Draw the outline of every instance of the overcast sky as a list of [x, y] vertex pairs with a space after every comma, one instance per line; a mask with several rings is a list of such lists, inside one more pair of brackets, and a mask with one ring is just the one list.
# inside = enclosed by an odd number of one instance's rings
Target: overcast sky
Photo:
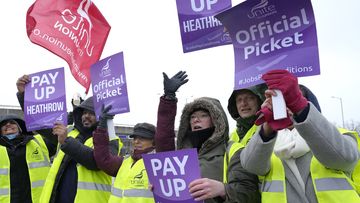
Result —
[[[155, 0], [151, 1], [137, 0], [124, 1], [114, 0], [94, 0], [94, 2], [112, 27], [101, 58], [109, 56], [122, 51], [124, 56], [130, 106], [130, 112], [115, 117], [115, 123], [133, 125], [139, 122], [149, 122], [155, 124], [159, 97], [163, 92], [163, 84], [162, 71], [171, 76], [181, 70], [187, 70], [189, 82], [181, 87], [177, 95], [179, 99], [179, 105], [176, 125], [177, 127], [183, 105], [197, 97], [206, 96], [218, 98], [226, 111], [227, 100], [233, 90], [234, 65], [233, 46], [229, 45], [183, 54], [182, 48], [175, 0]], [[317, 95], [323, 113], [330, 121], [342, 125], [340, 99], [330, 98], [334, 96], [342, 98], [345, 121], [360, 121], [359, 105], [360, 101], [359, 81], [360, 57], [360, 27], [358, 22], [360, 18], [360, 0], [354, 0], [340, 1], [336, 0], [313, 0], [319, 47], [321, 70], [321, 75], [308, 77], [299, 79], [300, 83], [305, 84]], [[3, 72], [0, 76], [1, 87], [2, 91], [0, 105], [18, 105], [16, 97], [16, 79], [24, 74], [29, 74], [53, 68], [64, 67], [66, 76], [67, 101], [70, 101], [73, 94], [77, 92], [84, 93], [84, 88], [74, 80], [69, 70], [68, 64], [62, 59], [39, 46], [31, 43], [26, 34], [25, 19], [27, 10], [34, 1], [25, 0], [21, 1], [6, 1], [0, 14], [1, 22], [0, 42], [2, 49], [2, 68]], [[228, 116], [231, 129], [235, 127], [235, 122]], [[233, 0], [233, 6], [241, 2]]]

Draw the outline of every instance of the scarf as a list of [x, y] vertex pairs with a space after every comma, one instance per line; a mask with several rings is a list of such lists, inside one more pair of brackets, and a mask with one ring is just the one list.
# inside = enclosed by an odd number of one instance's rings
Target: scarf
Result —
[[241, 140], [252, 126], [254, 125], [255, 121], [258, 117], [257, 115], [253, 115], [253, 116], [246, 118], [242, 118], [240, 117], [236, 119], [237, 123], [237, 125], [236, 123], [237, 128], [236, 130], [239, 137], [239, 140]]
[[209, 139], [212, 135], [215, 129], [215, 127], [209, 127], [211, 128], [207, 128], [202, 130], [188, 132], [190, 141], [193, 147], [197, 148], [197, 151], [199, 151], [204, 142]]
[[278, 131], [278, 133], [274, 148], [274, 151], [275, 155], [285, 162], [288, 166], [295, 176], [298, 182], [303, 190], [304, 195], [305, 193], [305, 185], [297, 166], [295, 162], [296, 158], [298, 158], [304, 155], [308, 152], [310, 151], [310, 149], [305, 140], [299, 135], [298, 131], [294, 128], [292, 130], [286, 129], [285, 129]]
[[141, 150], [135, 149], [131, 155], [132, 159], [134, 160], [133, 164], [135, 164], [138, 160], [142, 158], [142, 154], [146, 154], [150, 152], [154, 151], [155, 147], [153, 146], [147, 148], [143, 150]]

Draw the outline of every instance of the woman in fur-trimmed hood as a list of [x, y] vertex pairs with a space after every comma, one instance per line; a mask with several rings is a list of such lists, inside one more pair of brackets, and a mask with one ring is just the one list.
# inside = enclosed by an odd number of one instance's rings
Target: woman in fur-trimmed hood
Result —
[[[227, 118], [225, 113], [218, 99], [207, 97], [201, 97], [186, 105], [182, 112], [179, 129], [177, 137], [177, 149], [190, 148], [198, 148], [199, 156], [212, 150], [218, 146], [222, 147], [223, 149], [228, 139], [228, 134], [229, 128]], [[190, 126], [191, 114], [198, 110], [202, 110], [208, 112], [210, 116], [213, 126], [212, 128], [198, 131], [192, 131]], [[206, 132], [199, 132], [204, 130]], [[221, 152], [224, 153], [225, 151]]]
[[[157, 122], [157, 126], [155, 134], [156, 151], [159, 152], [177, 150], [188, 148], [197, 148], [198, 152], [198, 159], [200, 164], [201, 178], [192, 181], [188, 186], [190, 195], [198, 201], [204, 200], [205, 203], [226, 202], [258, 202], [258, 181], [256, 176], [243, 170], [239, 163], [240, 159], [231, 159], [227, 166], [224, 167], [224, 161], [228, 140], [228, 134], [229, 128], [226, 114], [219, 101], [215, 98], [205, 97], [198, 98], [184, 106], [181, 116], [179, 128], [177, 135], [177, 141], [175, 146], [175, 119], [177, 111], [177, 99], [175, 93], [177, 89], [188, 81], [185, 71], [180, 71], [170, 79], [164, 72], [164, 95], [160, 97], [160, 102], [158, 107]], [[228, 182], [224, 183], [224, 176], [226, 176]]]

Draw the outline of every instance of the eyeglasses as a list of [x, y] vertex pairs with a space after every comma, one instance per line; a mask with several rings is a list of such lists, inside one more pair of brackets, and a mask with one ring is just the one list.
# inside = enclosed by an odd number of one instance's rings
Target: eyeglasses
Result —
[[195, 119], [202, 120], [208, 119], [210, 116], [208, 113], [195, 113], [190, 116], [190, 121], [194, 121]]

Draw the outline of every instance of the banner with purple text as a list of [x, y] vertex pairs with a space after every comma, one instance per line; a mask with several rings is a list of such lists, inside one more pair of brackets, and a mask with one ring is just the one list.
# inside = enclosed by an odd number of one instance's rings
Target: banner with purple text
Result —
[[64, 68], [53, 69], [40, 72], [29, 75], [31, 80], [25, 87], [24, 110], [24, 116], [26, 123], [27, 130], [30, 131], [49, 128], [53, 128], [54, 122], [59, 122], [66, 126], [67, 124], [66, 97], [65, 89]]
[[315, 20], [312, 6], [310, 0], [255, 0], [242, 2], [236, 6], [217, 15], [216, 16], [228, 30], [233, 41], [235, 60], [235, 83], [234, 88], [239, 89], [263, 83], [261, 79], [262, 74], [274, 69], [286, 69], [297, 76], [308, 76], [320, 74], [320, 69], [317, 38]]
[[196, 149], [185, 149], [175, 151], [163, 152], [152, 154], [147, 154], [143, 155], [144, 164], [148, 175], [149, 181], [153, 186], [153, 190], [155, 202], [170, 203], [187, 203], [204, 202], [202, 201], [195, 201], [189, 192], [188, 187], [190, 182], [196, 179], [201, 178], [197, 152]]
[[101, 112], [102, 103], [106, 106], [112, 105], [112, 109], [110, 111], [111, 114], [116, 114], [125, 113], [130, 111], [129, 107], [127, 87], [125, 74], [124, 61], [124, 57], [122, 52], [118, 53], [103, 59], [99, 61], [92, 65], [90, 70], [91, 76], [92, 85], [93, 99], [95, 110], [98, 119]]
[[231, 0], [224, 0], [220, 1], [214, 0], [176, 0], [177, 6], [178, 16], [182, 41], [183, 49], [183, 53], [219, 46], [228, 44], [232, 44], [229, 34], [222, 25], [220, 21], [215, 18], [214, 15], [226, 9], [231, 8]]

